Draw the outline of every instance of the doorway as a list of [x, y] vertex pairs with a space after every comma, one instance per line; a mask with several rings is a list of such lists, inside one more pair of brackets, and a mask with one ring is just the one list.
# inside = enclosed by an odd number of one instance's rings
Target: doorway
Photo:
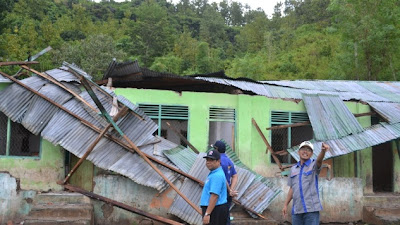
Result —
[[393, 192], [393, 158], [392, 147], [391, 142], [387, 142], [373, 147], [372, 151], [373, 171], [373, 192]]

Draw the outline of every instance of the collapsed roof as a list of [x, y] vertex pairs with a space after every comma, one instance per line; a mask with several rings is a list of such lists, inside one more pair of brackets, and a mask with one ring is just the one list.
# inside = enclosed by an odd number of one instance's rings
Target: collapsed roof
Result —
[[[169, 187], [169, 183], [164, 179], [139, 154], [135, 154], [129, 146], [129, 142], [122, 138], [118, 128], [149, 158], [158, 164], [157, 167], [171, 183], [183, 175], [190, 178], [177, 170], [188, 170], [176, 165], [182, 165], [180, 159], [172, 156], [166, 157], [162, 152], [182, 147], [163, 138], [152, 135], [158, 128], [156, 124], [135, 105], [122, 96], [117, 96], [110, 90], [93, 85], [96, 89], [84, 91], [80, 88], [87, 74], [75, 66], [65, 63], [62, 67], [41, 73], [24, 66], [23, 68], [38, 75], [24, 79], [20, 81], [0, 71], [0, 74], [15, 82], [0, 92], [0, 110], [13, 121], [21, 124], [33, 134], [41, 136], [55, 145], [59, 145], [79, 158], [86, 158], [99, 168], [116, 172], [129, 178], [139, 184], [154, 188], [161, 192]], [[268, 182], [260, 182], [255, 176], [247, 176], [251, 171], [247, 168], [238, 169], [239, 176], [247, 177], [245, 185], [238, 185], [239, 191], [246, 200], [250, 211], [257, 214], [263, 212], [271, 202], [281, 191]], [[202, 224], [198, 213], [186, 202], [182, 202], [171, 208], [177, 210], [192, 209], [183, 214], [174, 214], [186, 221], [190, 220], [190, 224]], [[114, 118], [117, 125], [114, 129], [109, 129], [110, 125], [106, 118], [99, 113], [103, 113], [96, 100], [98, 100], [106, 112], [119, 111], [126, 107], [130, 110], [119, 118]], [[199, 162], [189, 166], [189, 168], [204, 175], [208, 173], [208, 169], [204, 166], [204, 161], [201, 157]], [[201, 192], [192, 193], [193, 201], [200, 197]], [[192, 153], [190, 161], [194, 162], [197, 155]], [[191, 181], [185, 181], [185, 183], [190, 182], [199, 189], [199, 184]], [[93, 143], [97, 143], [89, 154], [88, 153]], [[263, 194], [264, 201], [256, 201]], [[95, 93], [96, 99], [93, 100], [91, 91]], [[179, 152], [191, 151], [187, 149]], [[178, 196], [176, 202], [181, 200]], [[198, 219], [192, 221], [193, 217]]]
[[[332, 150], [327, 153], [324, 159], [330, 158], [346, 154], [400, 138], [400, 82], [364, 81], [325, 81], [321, 80], [311, 81], [304, 80], [288, 81], [256, 81], [243, 78], [235, 79], [227, 77], [223, 71], [210, 74], [202, 74], [187, 76], [181, 76], [153, 71], [140, 67], [137, 62], [117, 63], [113, 61], [103, 79], [112, 78], [114, 87], [126, 87], [158, 89], [180, 91], [192, 91], [239, 94], [243, 93], [247, 94], [264, 96], [271, 98], [295, 101], [304, 101], [313, 130], [315, 138], [311, 140], [316, 146], [313, 157], [315, 159], [321, 149], [322, 142], [326, 142], [330, 145]], [[364, 129], [345, 105], [343, 101], [357, 101], [370, 106], [384, 121]], [[293, 146], [287, 150], [295, 159], [299, 160], [297, 152], [299, 146]]]

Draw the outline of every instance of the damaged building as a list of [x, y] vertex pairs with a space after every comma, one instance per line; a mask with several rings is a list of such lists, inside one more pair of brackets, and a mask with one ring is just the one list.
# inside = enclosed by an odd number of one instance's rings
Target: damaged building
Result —
[[[379, 225], [398, 221], [400, 178], [399, 138], [400, 134], [400, 82], [344, 81], [259, 81], [229, 78], [222, 72], [203, 75], [182, 76], [156, 72], [140, 67], [137, 62], [121, 63], [112, 62], [98, 86], [90, 81], [87, 74], [75, 66], [66, 63], [61, 67], [41, 73], [30, 68], [28, 63], [20, 63], [23, 69], [34, 75], [21, 81], [1, 71], [0, 111], [1, 135], [0, 143], [1, 223], [18, 218], [32, 224], [39, 221], [37, 217], [50, 193], [57, 193], [65, 189], [82, 193], [96, 200], [83, 199], [93, 207], [83, 204], [90, 217], [87, 224], [124, 224], [138, 223], [201, 224], [201, 218], [196, 209], [200, 196], [202, 184], [208, 172], [201, 156], [215, 141], [223, 139], [229, 146], [228, 154], [238, 167], [239, 181], [239, 194], [234, 207], [248, 211], [251, 218], [273, 224], [285, 222], [280, 213], [287, 191], [287, 168], [298, 161], [298, 145], [305, 140], [311, 140], [316, 147], [314, 157], [319, 153], [322, 141], [329, 144], [332, 150], [326, 154], [319, 185], [323, 208], [320, 219], [325, 223], [334, 222], [339, 223], [363, 221]], [[234, 218], [233, 222], [240, 222], [241, 218]]]

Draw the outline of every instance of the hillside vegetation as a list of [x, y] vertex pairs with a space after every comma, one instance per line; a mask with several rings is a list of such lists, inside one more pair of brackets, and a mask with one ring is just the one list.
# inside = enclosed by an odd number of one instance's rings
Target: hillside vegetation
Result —
[[[400, 80], [400, 1], [396, 0], [285, 0], [275, 6], [273, 15], [267, 15], [260, 9], [253, 9], [238, 2], [225, 0], [220, 3], [210, 3], [206, 0], [182, 0], [176, 5], [164, 0], [135, 0], [123, 2], [103, 1], [98, 3], [86, 0], [0, 0], [0, 61], [18, 61], [25, 60], [50, 45], [54, 49], [39, 58], [40, 64], [37, 69], [45, 70], [60, 66], [62, 61], [75, 63], [97, 79], [101, 78], [110, 61], [115, 58], [119, 61], [138, 60], [141, 66], [158, 71], [182, 75], [208, 73], [223, 70], [231, 77], [245, 77], [257, 80], [308, 79]], [[11, 67], [4, 70], [11, 73], [19, 69]]]

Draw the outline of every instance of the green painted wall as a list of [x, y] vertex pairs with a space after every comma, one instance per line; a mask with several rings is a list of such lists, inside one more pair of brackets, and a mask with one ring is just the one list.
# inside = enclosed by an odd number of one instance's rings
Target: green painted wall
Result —
[[46, 140], [42, 140], [40, 157], [24, 157], [26, 158], [18, 157], [0, 157], [0, 171], [7, 171], [14, 177], [20, 179], [20, 185], [21, 189], [28, 190], [46, 191], [51, 190], [60, 190], [63, 188], [59, 185], [55, 183], [64, 177], [64, 150], [60, 147], [55, 146]]
[[[93, 163], [87, 160], [84, 160], [80, 166], [76, 170], [72, 175], [69, 180], [69, 183], [76, 186], [80, 187], [88, 191], [93, 191], [93, 183], [94, 171], [94, 167]], [[70, 165], [72, 169], [77, 163], [77, 162], [81, 159], [77, 157], [71, 154], [70, 153], [71, 156]]]
[[279, 171], [278, 167], [274, 164], [270, 164], [270, 153], [265, 154], [266, 147], [259, 134], [252, 124], [251, 119], [255, 119], [265, 136], [269, 139], [270, 132], [265, 129], [270, 126], [270, 110], [305, 111], [304, 105], [300, 103], [267, 98], [263, 96], [236, 95], [217, 93], [209, 93], [187, 92], [178, 93], [173, 91], [139, 89], [129, 88], [117, 88], [115, 91], [117, 95], [122, 95], [137, 104], [142, 103], [162, 104], [171, 105], [184, 105], [189, 107], [188, 139], [193, 145], [201, 151], [207, 150], [209, 127], [209, 108], [217, 106], [219, 107], [236, 108], [236, 140], [235, 149], [243, 163], [264, 176], [272, 176]]
[[[184, 92], [180, 93], [172, 91], [126, 88], [117, 88], [115, 91], [117, 95], [123, 95], [131, 101], [135, 103], [144, 103], [174, 105], [184, 105], [189, 107], [189, 117], [188, 138], [191, 143], [202, 152], [207, 149], [209, 125], [208, 117], [210, 107], [224, 107], [235, 108], [237, 113], [236, 124], [236, 151], [243, 163], [264, 176], [270, 177], [275, 175], [279, 170], [275, 163], [271, 163], [270, 157], [270, 153], [265, 154], [266, 147], [259, 134], [252, 124], [251, 119], [254, 118], [269, 141], [271, 133], [265, 129], [271, 126], [270, 121], [270, 111], [279, 111], [306, 112], [303, 102], [287, 101], [280, 99], [273, 99], [262, 96], [236, 95], [217, 93]], [[369, 186], [372, 175], [372, 152], [370, 148], [356, 153], [334, 158], [334, 172], [335, 176], [346, 177], [359, 177], [368, 181], [366, 182]], [[370, 109], [368, 105], [351, 102], [345, 102], [352, 113], [360, 113], [369, 112]], [[370, 116], [365, 116], [357, 118], [361, 125], [365, 127], [370, 126]], [[363, 166], [359, 165], [363, 162]]]

